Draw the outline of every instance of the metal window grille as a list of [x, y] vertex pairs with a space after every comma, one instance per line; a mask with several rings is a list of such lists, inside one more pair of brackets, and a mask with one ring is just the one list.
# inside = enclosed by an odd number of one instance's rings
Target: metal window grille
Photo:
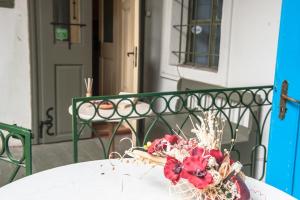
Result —
[[[222, 12], [223, 0], [189, 0], [186, 3], [185, 0], [175, 0], [177, 4], [179, 2], [181, 6], [180, 15], [180, 24], [176, 24], [172, 26], [179, 32], [179, 39], [178, 50], [172, 52], [178, 59], [178, 64], [182, 64], [191, 66], [208, 68], [217, 70], [218, 68], [220, 45], [221, 26]], [[184, 19], [186, 14], [188, 10], [187, 19]], [[188, 9], [185, 9], [186, 5], [188, 5]]]

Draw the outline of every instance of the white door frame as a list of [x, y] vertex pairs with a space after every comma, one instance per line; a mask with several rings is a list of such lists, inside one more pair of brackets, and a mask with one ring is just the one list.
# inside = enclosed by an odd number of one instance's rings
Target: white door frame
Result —
[[30, 58], [30, 67], [31, 79], [30, 77], [31, 83], [31, 110], [32, 114], [31, 121], [31, 128], [33, 136], [33, 144], [39, 144], [39, 134], [38, 136], [39, 130], [39, 104], [38, 95], [39, 97], [38, 88], [38, 80], [37, 51], [38, 51], [37, 47], [37, 43], [36, 20], [36, 0], [28, 0], [28, 15], [29, 13], [28, 20], [29, 26]]

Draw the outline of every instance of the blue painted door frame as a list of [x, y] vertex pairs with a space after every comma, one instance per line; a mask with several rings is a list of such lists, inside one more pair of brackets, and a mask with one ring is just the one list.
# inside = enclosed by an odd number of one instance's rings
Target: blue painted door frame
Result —
[[278, 46], [276, 70], [275, 75], [273, 103], [270, 134], [268, 152], [267, 171], [266, 182], [300, 199], [300, 147], [299, 124], [300, 108], [299, 104], [287, 101], [287, 110], [284, 120], [279, 119], [281, 88], [282, 83], [285, 79], [288, 83], [288, 96], [300, 100], [300, 0], [282, 0], [282, 8]]

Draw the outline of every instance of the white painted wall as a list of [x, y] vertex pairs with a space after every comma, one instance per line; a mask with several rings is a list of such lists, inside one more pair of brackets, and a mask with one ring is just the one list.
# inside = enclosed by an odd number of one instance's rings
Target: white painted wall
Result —
[[27, 128], [31, 128], [31, 102], [30, 79], [30, 68], [29, 45], [29, 37], [27, 0], [15, 0], [15, 8], [11, 9], [5, 8], [0, 8], [0, 82], [0, 121], [7, 123], [14, 123]]
[[232, 20], [231, 41], [228, 80], [228, 87], [259, 85], [273, 84], [274, 79], [278, 36], [281, 11], [281, 0], [235, 0], [234, 3]]
[[[277, 51], [277, 46], [281, 9], [281, 0], [235, 0], [233, 7], [232, 24], [231, 37], [230, 56], [228, 70], [228, 82], [227, 87], [255, 86], [260, 85], [271, 85], [274, 81], [275, 68]], [[263, 144], [268, 146], [269, 134], [269, 122], [267, 122], [262, 139]], [[263, 116], [267, 112], [265, 108], [262, 112]], [[262, 162], [258, 165], [261, 166]]]
[[219, 68], [218, 72], [213, 72], [191, 68], [181, 67], [170, 65], [170, 50], [172, 29], [171, 25], [172, 11], [172, 0], [164, 0], [163, 5], [162, 28], [161, 32], [162, 36], [161, 52], [162, 52], [160, 67], [160, 72], [161, 78], [156, 91], [176, 90], [176, 81], [181, 77], [220, 86], [227, 87], [253, 86], [260, 85], [273, 84], [276, 56], [279, 25], [281, 10], [281, 0], [224, 0], [221, 39], [220, 49], [221, 47]]
[[[144, 55], [146, 55], [144, 58], [144, 91], [147, 92], [154, 91], [160, 78], [160, 69], [159, 71], [161, 56], [160, 46], [161, 42], [161, 30], [156, 28], [162, 26], [162, 0], [148, 0], [145, 5], [147, 13], [145, 19], [145, 26], [144, 49]], [[152, 44], [155, 44], [157, 48], [153, 48]]]

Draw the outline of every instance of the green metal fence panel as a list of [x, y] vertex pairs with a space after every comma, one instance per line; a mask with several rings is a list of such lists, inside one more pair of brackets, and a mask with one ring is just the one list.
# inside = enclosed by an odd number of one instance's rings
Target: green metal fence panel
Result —
[[[201, 115], [206, 111], [212, 111], [216, 113], [217, 118], [224, 119], [225, 126], [224, 130], [222, 148], [229, 148], [233, 142], [235, 144], [232, 150], [234, 158], [243, 162], [247, 175], [260, 179], [264, 178], [266, 159], [266, 147], [263, 142], [264, 136], [268, 131], [269, 116], [271, 111], [273, 86], [260, 86], [256, 87], [249, 87], [218, 89], [177, 91], [173, 92], [145, 93], [111, 96], [75, 97], [72, 101], [72, 111], [73, 134], [74, 162], [78, 162], [78, 144], [80, 137], [84, 130], [89, 129], [94, 133], [93, 123], [101, 121], [112, 122], [116, 124], [109, 138], [105, 141], [100, 138], [100, 143], [102, 147], [103, 158], [107, 158], [112, 150], [112, 145], [118, 130], [122, 125], [128, 127], [136, 138], [136, 146], [142, 146], [149, 141], [161, 136], [166, 133], [172, 134], [184, 132], [188, 137], [192, 137], [191, 130], [194, 124], [201, 126], [201, 122], [197, 116]], [[112, 109], [104, 109], [108, 105]]]
[[[25, 172], [26, 176], [32, 174], [32, 146], [31, 141], [32, 135], [30, 130], [14, 125], [10, 125], [2, 123], [0, 123], [0, 161], [2, 161], [6, 162], [11, 165], [15, 166], [12, 173], [9, 178], [8, 183], [12, 182], [16, 177], [20, 170], [20, 168], [25, 168]], [[21, 147], [18, 147], [20, 153], [22, 154], [20, 155], [13, 154], [12, 147], [9, 145], [11, 140], [17, 140], [21, 143]]]

